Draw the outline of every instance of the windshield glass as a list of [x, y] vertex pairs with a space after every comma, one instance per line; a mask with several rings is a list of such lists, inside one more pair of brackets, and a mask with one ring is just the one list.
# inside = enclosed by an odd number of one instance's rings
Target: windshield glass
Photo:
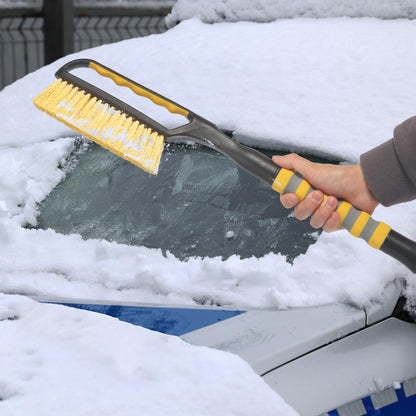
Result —
[[[254, 256], [260, 257], [271, 252], [285, 254], [290, 262], [318, 238], [318, 233], [305, 222], [296, 221], [291, 211], [283, 208], [276, 192], [238, 167], [226, 157], [210, 149], [196, 145], [166, 145], [158, 175], [152, 176], [95, 144], [91, 145], [77, 157], [77, 165], [41, 204], [38, 224], [39, 228], [52, 228], [63, 234], [78, 233], [84, 238], [101, 238], [112, 241], [161, 249], [183, 259], [194, 256], [227, 258], [235, 254], [243, 258]], [[80, 138], [78, 148], [82, 147], [84, 142]]]

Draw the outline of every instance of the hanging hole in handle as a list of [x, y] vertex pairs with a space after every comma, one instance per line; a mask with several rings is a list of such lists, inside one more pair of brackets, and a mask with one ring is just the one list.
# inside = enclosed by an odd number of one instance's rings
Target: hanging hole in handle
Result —
[[81, 79], [86, 81], [95, 86], [112, 95], [116, 98], [135, 108], [148, 116], [166, 128], [171, 129], [183, 126], [189, 123], [189, 120], [183, 115], [170, 112], [166, 107], [157, 104], [148, 98], [134, 93], [129, 87], [117, 85], [114, 81], [107, 77], [99, 74], [96, 71], [89, 68], [76, 68], [71, 71], [71, 73]]

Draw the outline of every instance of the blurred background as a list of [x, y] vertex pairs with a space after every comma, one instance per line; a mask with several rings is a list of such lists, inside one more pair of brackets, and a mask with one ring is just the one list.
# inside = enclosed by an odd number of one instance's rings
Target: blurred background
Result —
[[104, 44], [135, 37], [145, 36], [167, 30], [165, 19], [173, 7], [175, 0], [0, 0], [0, 91], [9, 84], [40, 67], [68, 54]]

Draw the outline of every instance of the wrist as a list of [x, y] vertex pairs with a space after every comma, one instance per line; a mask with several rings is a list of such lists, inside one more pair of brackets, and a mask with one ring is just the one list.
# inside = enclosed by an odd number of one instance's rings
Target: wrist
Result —
[[[358, 201], [356, 205], [360, 205], [362, 209], [370, 213], [372, 213], [379, 203], [375, 196], [371, 190], [367, 181], [365, 177], [364, 172], [362, 168], [361, 163], [357, 163], [356, 165], [352, 165], [354, 169], [354, 175], [356, 186], [356, 193]], [[356, 207], [359, 208], [359, 206]]]

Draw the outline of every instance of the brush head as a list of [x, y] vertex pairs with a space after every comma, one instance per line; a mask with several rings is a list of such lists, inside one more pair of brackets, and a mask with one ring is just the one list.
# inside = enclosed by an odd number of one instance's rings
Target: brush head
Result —
[[100, 145], [151, 174], [157, 174], [164, 145], [164, 136], [146, 125], [139, 120], [131, 116], [67, 81], [58, 78], [57, 81], [33, 99], [34, 104], [41, 110]]

